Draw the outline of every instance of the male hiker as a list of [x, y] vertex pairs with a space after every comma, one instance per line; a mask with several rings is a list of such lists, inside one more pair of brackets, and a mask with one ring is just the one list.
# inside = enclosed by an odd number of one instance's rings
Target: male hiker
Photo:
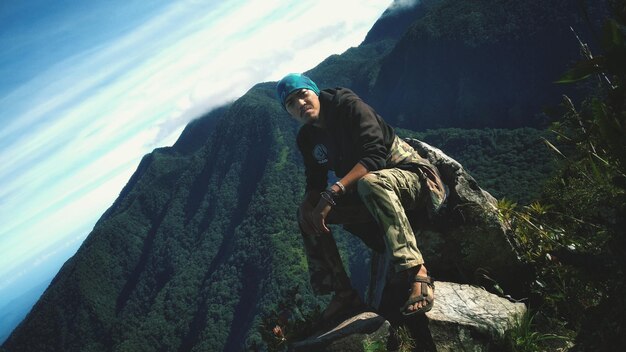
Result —
[[[360, 237], [371, 247], [377, 247], [376, 240], [385, 247], [396, 271], [406, 275], [411, 292], [402, 309], [404, 315], [428, 312], [432, 308], [434, 300], [434, 284], [429, 276], [405, 211], [412, 210], [436, 211], [445, 199], [445, 191], [437, 170], [401, 139], [397, 137], [394, 131], [376, 112], [349, 89], [339, 88], [320, 90], [312, 80], [302, 74], [288, 74], [276, 86], [278, 100], [289, 114], [302, 124], [297, 137], [297, 143], [304, 161], [306, 173], [306, 193], [298, 212], [298, 220], [304, 242], [309, 268], [311, 285], [316, 294], [335, 293], [329, 304], [322, 314], [322, 320], [333, 320], [362, 305], [362, 301], [352, 287], [327, 224], [343, 224], [346, 229]], [[328, 170], [333, 170], [338, 180], [328, 186]], [[378, 238], [363, 236], [366, 232], [378, 234]]]

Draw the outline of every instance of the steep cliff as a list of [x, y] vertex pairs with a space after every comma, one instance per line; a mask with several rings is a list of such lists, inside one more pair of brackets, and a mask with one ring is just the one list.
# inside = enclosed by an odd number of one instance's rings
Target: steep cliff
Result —
[[[589, 31], [588, 19], [597, 19], [604, 8], [598, 1], [593, 8], [587, 9], [589, 16], [584, 16], [580, 4], [569, 0], [533, 1], [504, 0], [500, 1], [479, 0], [475, 1], [441, 1], [431, 4], [427, 15], [415, 20], [390, 53], [383, 58], [378, 77], [372, 91], [374, 104], [380, 113], [396, 126], [413, 129], [456, 127], [469, 128], [493, 127], [497, 128], [540, 127], [546, 125], [546, 117], [541, 115], [542, 109], [552, 105], [564, 91], [563, 87], [552, 83], [562, 75], [564, 63], [576, 60], [579, 51], [578, 44], [570, 26], [584, 38], [593, 38], [595, 34]], [[599, 29], [601, 23], [593, 22], [591, 28]]]

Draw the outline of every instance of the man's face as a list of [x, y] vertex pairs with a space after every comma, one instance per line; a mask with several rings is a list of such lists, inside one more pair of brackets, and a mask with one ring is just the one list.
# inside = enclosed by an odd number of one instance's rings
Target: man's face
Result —
[[313, 91], [306, 89], [299, 89], [290, 94], [285, 100], [285, 106], [289, 114], [298, 121], [303, 124], [311, 124], [317, 126], [320, 124], [320, 103], [319, 98]]

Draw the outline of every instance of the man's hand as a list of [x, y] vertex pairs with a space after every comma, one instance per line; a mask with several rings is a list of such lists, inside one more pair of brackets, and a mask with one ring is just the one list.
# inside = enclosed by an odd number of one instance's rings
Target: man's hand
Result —
[[326, 218], [331, 209], [331, 204], [324, 199], [320, 199], [317, 205], [311, 213], [312, 220], [312, 224], [317, 234], [323, 233], [327, 234], [330, 233], [330, 229], [326, 226], [325, 221]]
[[303, 201], [299, 210], [299, 222], [302, 228], [305, 233], [313, 234], [330, 233], [330, 231], [324, 222], [332, 206], [323, 199], [320, 198], [317, 204], [314, 208], [309, 201]]

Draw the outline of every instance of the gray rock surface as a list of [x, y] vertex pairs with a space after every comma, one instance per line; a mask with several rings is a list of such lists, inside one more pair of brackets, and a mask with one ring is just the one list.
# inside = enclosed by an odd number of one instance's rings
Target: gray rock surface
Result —
[[344, 351], [364, 351], [365, 344], [370, 341], [385, 341], [389, 333], [390, 324], [381, 316], [372, 312], [365, 312], [359, 314], [344, 321], [335, 327], [328, 331], [314, 336], [306, 340], [295, 343], [290, 346], [290, 350], [302, 352], [307, 351], [325, 352]]
[[487, 351], [493, 347], [494, 343], [504, 336], [505, 331], [513, 327], [516, 317], [521, 317], [526, 311], [525, 305], [521, 303], [513, 303], [508, 300], [490, 293], [481, 288], [473, 286], [446, 282], [436, 282], [435, 304], [432, 310], [426, 314], [428, 321], [428, 328], [437, 352], [448, 351]]
[[[459, 351], [491, 351], [508, 329], [512, 328], [517, 317], [525, 314], [526, 308], [523, 303], [515, 303], [486, 291], [482, 288], [471, 285], [436, 281], [435, 304], [432, 310], [426, 314], [427, 332], [431, 341], [415, 341], [416, 346], [433, 345], [436, 352]], [[366, 312], [350, 318], [329, 331], [293, 344], [290, 350], [297, 351], [365, 351], [365, 342], [386, 342], [389, 332], [390, 324], [381, 316], [372, 312]], [[417, 324], [418, 321], [407, 321], [407, 324]]]

